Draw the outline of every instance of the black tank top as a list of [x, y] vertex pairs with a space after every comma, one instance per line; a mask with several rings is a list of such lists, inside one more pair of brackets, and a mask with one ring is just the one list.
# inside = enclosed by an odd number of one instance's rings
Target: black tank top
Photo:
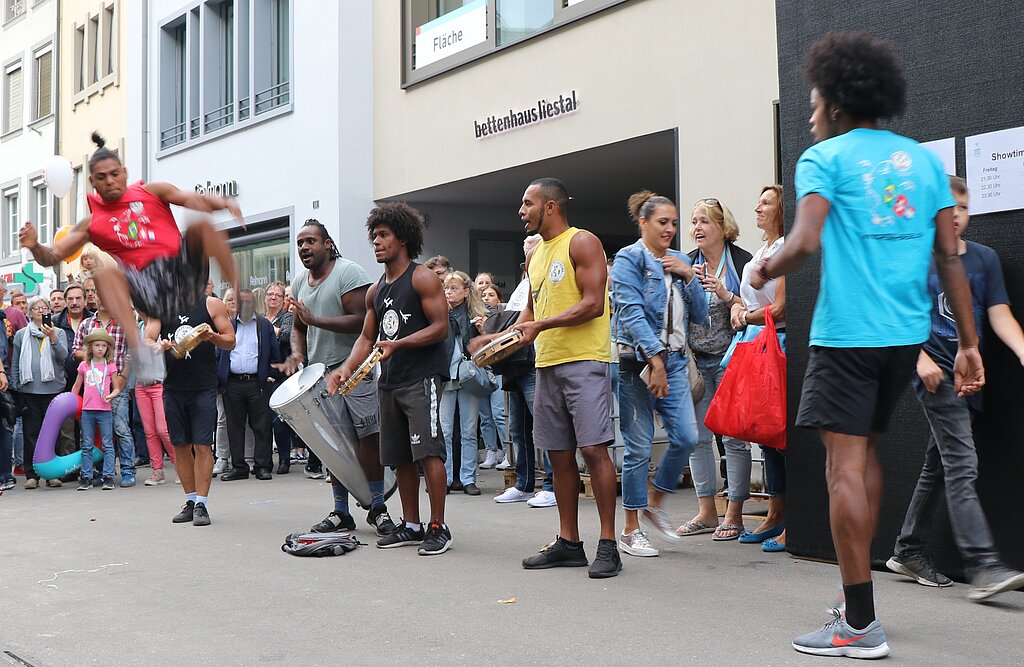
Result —
[[[394, 340], [406, 337], [427, 327], [429, 323], [422, 308], [422, 303], [413, 285], [412, 277], [419, 264], [412, 261], [406, 271], [392, 283], [387, 283], [384, 275], [377, 283], [374, 296], [374, 308], [378, 323], [378, 335], [380, 340]], [[382, 362], [379, 386], [385, 389], [392, 389], [412, 384], [437, 375], [447, 378], [448, 370], [443, 341], [429, 346], [398, 350], [388, 359]]]
[[[169, 351], [165, 355], [167, 370], [164, 387], [175, 390], [198, 391], [212, 389], [216, 389], [218, 384], [216, 347], [210, 342], [205, 340], [195, 348], [184, 359], [177, 359]], [[192, 329], [202, 323], [208, 324], [212, 328], [216, 330], [205, 299], [184, 313], [177, 314], [172, 320], [162, 322], [161, 338], [173, 341], [178, 340]]]

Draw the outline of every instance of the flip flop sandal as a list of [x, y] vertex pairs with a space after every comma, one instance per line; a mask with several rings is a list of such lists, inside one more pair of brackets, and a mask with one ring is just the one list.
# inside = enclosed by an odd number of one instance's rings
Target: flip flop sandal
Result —
[[786, 545], [778, 542], [774, 539], [768, 539], [761, 543], [761, 550], [767, 553], [786, 552]]
[[717, 526], [709, 525], [699, 521], [691, 520], [686, 523], [677, 529], [677, 534], [684, 536], [689, 536], [716, 532]]
[[[721, 524], [714, 532], [713, 541], [727, 541], [736, 540], [743, 531], [743, 527], [733, 524]], [[722, 535], [726, 532], [732, 532], [732, 535]]]
[[781, 524], [760, 532], [748, 531], [741, 533], [738, 539], [739, 542], [747, 544], [760, 543], [767, 539], [776, 537], [782, 533], [785, 529], [785, 525]]

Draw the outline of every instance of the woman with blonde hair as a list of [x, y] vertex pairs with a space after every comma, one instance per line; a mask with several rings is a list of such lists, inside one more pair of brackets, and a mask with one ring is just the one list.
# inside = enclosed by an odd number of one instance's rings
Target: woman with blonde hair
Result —
[[[458, 365], [461, 360], [468, 357], [468, 342], [479, 333], [472, 321], [478, 317], [486, 317], [487, 311], [469, 276], [461, 271], [453, 271], [444, 276], [444, 292], [449, 308], [449, 333], [445, 344], [447, 357], [450, 361], [450, 380], [445, 386], [440, 403], [440, 419], [447, 450], [446, 467], [449, 490], [461, 490], [468, 495], [481, 495], [476, 483], [477, 455], [477, 431], [481, 399], [461, 387], [458, 381]], [[460, 412], [461, 464], [457, 477], [453, 470], [453, 435], [456, 404]]]
[[[704, 397], [697, 406], [698, 442], [689, 461], [699, 505], [698, 514], [678, 529], [679, 534], [686, 536], [712, 532], [716, 541], [737, 539], [742, 531], [742, 518], [719, 525], [714, 499], [717, 481], [712, 443], [715, 437], [704, 424], [706, 413], [724, 373], [721, 363], [734, 335], [731, 323], [731, 307], [740, 301], [740, 277], [752, 254], [734, 244], [740, 233], [732, 212], [717, 198], [705, 198], [697, 202], [692, 209], [690, 235], [697, 247], [689, 255], [695, 272], [703, 287], [709, 315], [702, 321], [691, 320], [689, 326], [689, 344], [706, 389]], [[727, 437], [724, 440], [729, 500], [741, 502], [749, 497], [749, 482], [745, 486], [732, 482], [749, 476], [750, 460], [749, 443]], [[746, 474], [742, 469], [745, 460]]]

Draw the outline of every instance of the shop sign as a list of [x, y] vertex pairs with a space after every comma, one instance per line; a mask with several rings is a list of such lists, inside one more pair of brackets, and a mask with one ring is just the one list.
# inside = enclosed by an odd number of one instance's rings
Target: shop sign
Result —
[[563, 117], [577, 111], [579, 107], [577, 91], [574, 89], [567, 93], [561, 94], [556, 98], [540, 99], [532, 106], [518, 109], [512, 108], [502, 115], [494, 114], [478, 121], [474, 119], [474, 129], [476, 138], [480, 139], [500, 134], [544, 121]]
[[52, 282], [53, 272], [49, 270], [44, 270], [36, 266], [35, 262], [31, 260], [22, 265], [18, 270], [0, 275], [7, 284], [8, 291], [19, 290], [27, 297], [42, 295], [45, 287]]
[[229, 197], [238, 197], [238, 185], [236, 180], [230, 180], [223, 183], [214, 183], [207, 181], [205, 185], [199, 184], [195, 185], [195, 192], [201, 195], [209, 195]]
[[416, 28], [414, 65], [414, 69], [426, 66], [486, 41], [487, 37], [487, 0], [476, 0]]

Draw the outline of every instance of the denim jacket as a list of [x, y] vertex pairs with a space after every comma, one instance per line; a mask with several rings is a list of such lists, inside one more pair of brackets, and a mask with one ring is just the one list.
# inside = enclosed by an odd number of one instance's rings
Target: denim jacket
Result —
[[[667, 306], [667, 293], [662, 265], [646, 249], [641, 239], [637, 242], [618, 251], [612, 269], [614, 301], [616, 307], [612, 330], [613, 341], [633, 347], [637, 353], [637, 361], [643, 362], [666, 348], [660, 339]], [[673, 276], [674, 285], [681, 293], [686, 307], [685, 316], [687, 327], [691, 319], [702, 320], [706, 318], [708, 305], [701, 285], [694, 276], [687, 285], [679, 276]], [[689, 264], [693, 263], [686, 255], [670, 248], [668, 253]]]

